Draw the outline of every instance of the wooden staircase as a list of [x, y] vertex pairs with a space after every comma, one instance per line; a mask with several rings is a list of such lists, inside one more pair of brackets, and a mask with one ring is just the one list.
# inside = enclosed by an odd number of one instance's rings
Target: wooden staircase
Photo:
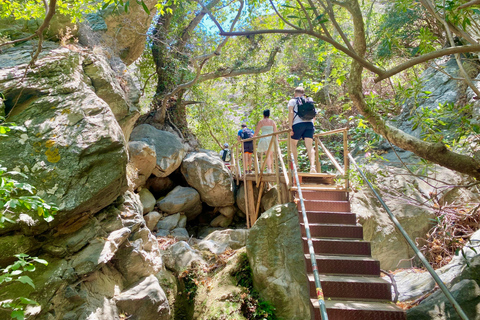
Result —
[[[363, 227], [356, 222], [356, 215], [351, 212], [348, 194], [345, 190], [336, 190], [330, 186], [326, 185], [309, 186], [302, 187], [303, 195], [323, 291], [329, 320], [406, 320], [406, 314], [403, 310], [391, 302], [392, 298], [390, 283], [380, 278], [380, 263], [371, 257], [371, 250], [370, 243], [363, 240]], [[315, 290], [315, 286], [302, 213], [298, 201], [299, 215], [300, 219], [310, 292], [311, 302], [315, 320], [321, 319]]]

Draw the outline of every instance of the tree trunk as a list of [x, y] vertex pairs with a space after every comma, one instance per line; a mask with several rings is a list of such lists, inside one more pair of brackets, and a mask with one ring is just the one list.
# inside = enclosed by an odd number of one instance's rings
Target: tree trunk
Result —
[[[363, 68], [356, 60], [352, 60], [351, 70], [347, 85], [350, 97], [355, 105], [364, 117], [368, 120], [375, 132], [383, 136], [393, 144], [405, 150], [410, 151], [419, 156], [429, 161], [433, 162], [450, 169], [476, 178], [480, 178], [480, 163], [471, 157], [450, 151], [443, 143], [435, 143], [424, 141], [408, 134], [399, 129], [387, 124], [383, 118], [371, 107], [367, 105], [364, 99], [362, 81], [362, 74]], [[347, 2], [349, 11], [352, 15], [354, 26], [354, 49], [359, 56], [364, 57], [366, 49], [364, 26], [359, 4], [357, 0], [351, 0]]]

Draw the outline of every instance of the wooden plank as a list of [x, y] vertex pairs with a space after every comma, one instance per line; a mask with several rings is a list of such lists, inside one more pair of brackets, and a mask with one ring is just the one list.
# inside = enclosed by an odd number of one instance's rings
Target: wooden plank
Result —
[[315, 145], [315, 164], [317, 173], [319, 173], [321, 172], [321, 168], [319, 156], [319, 144], [318, 146], [319, 139], [318, 137], [314, 137]]
[[[242, 153], [243, 159], [243, 178], [244, 186], [245, 204], [246, 216], [247, 224], [247, 228], [250, 228], [249, 209], [247, 186], [247, 178], [245, 162], [245, 153]], [[242, 152], [244, 149], [244, 143], [243, 141], [241, 142], [242, 146]]]
[[257, 219], [258, 219], [261, 202], [263, 191], [265, 183], [262, 181], [259, 188], [259, 194], [256, 207], [255, 214], [253, 221], [253, 225], [255, 223]]
[[259, 169], [258, 158], [256, 144], [257, 143], [253, 142], [253, 147], [254, 163], [253, 162], [255, 172], [256, 182], [258, 185], [258, 177]]
[[278, 142], [275, 138], [276, 151], [277, 150], [279, 161], [280, 159], [280, 163], [285, 181], [286, 184], [289, 185], [289, 180], [287, 172], [284, 161], [282, 156], [280, 147]]
[[325, 132], [323, 132], [313, 135], [316, 137], [326, 136], [334, 134], [343, 132], [348, 130], [348, 128], [339, 128], [341, 129], [337, 129]]
[[345, 173], [341, 166], [339, 164], [333, 156], [319, 139], [319, 144], [324, 151], [325, 153], [329, 158], [332, 162], [333, 164], [336, 168], [342, 175]]
[[279, 200], [281, 199], [280, 180], [279, 163], [278, 156], [279, 156], [277, 151], [275, 148], [274, 153], [274, 159], [273, 157], [274, 164], [273, 162], [274, 166], [275, 173], [277, 188], [277, 195]]
[[279, 135], [285, 133], [290, 132], [290, 130], [284, 130], [282, 131], [278, 131], [271, 134], [264, 135], [251, 138], [242, 140], [240, 141], [245, 142], [252, 141], [267, 137]]
[[247, 216], [249, 216], [250, 225], [249, 229], [252, 225], [253, 226], [254, 221], [252, 221], [255, 211], [255, 203], [253, 185], [253, 181], [247, 181], [248, 189], [247, 187], [248, 192], [246, 194], [246, 200], [247, 198], [249, 199], [248, 204], [248, 208], [247, 212], [248, 212]]

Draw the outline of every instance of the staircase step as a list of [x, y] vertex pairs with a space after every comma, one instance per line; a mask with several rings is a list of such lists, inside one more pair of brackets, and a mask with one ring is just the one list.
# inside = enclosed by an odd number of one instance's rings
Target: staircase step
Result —
[[[351, 212], [350, 205], [349, 201], [343, 201], [321, 200], [305, 200], [304, 203], [306, 211], [317, 211], [340, 212]], [[301, 211], [300, 202], [297, 202], [297, 206]]]
[[[316, 254], [316, 260], [318, 272], [322, 274], [334, 274], [338, 275], [342, 274], [349, 275], [363, 275], [380, 276], [380, 262], [369, 257], [357, 256], [347, 256], [325, 255], [320, 255]], [[305, 254], [307, 273], [312, 273], [312, 266], [310, 262], [310, 254]]]
[[[361, 225], [330, 224], [323, 224], [309, 223], [310, 230], [312, 238], [329, 238], [352, 239], [363, 239], [363, 229]], [[305, 223], [300, 223], [301, 227], [302, 236], [305, 237], [306, 236], [305, 227]]]
[[[309, 223], [317, 223], [338, 224], [345, 224], [356, 225], [356, 214], [349, 212], [322, 212], [308, 211], [306, 212], [308, 219]], [[303, 214], [299, 210], [299, 216], [300, 222], [303, 222]]]
[[[337, 239], [313, 238], [312, 240], [315, 253], [317, 254], [336, 255], [343, 255], [366, 256], [371, 256], [371, 247], [370, 242], [365, 241], [361, 240]], [[303, 243], [304, 253], [309, 253], [307, 238], [303, 237]]]
[[[321, 191], [305, 190], [304, 192], [302, 188], [302, 194], [304, 199], [307, 200], [321, 200], [342, 201], [347, 201], [347, 193], [344, 191], [334, 191], [336, 190], [328, 191]], [[298, 197], [298, 193], [297, 192], [296, 197]]]
[[[343, 300], [326, 300], [325, 303], [329, 320], [349, 320], [353, 319], [358, 320], [406, 320], [406, 314], [403, 309], [402, 309], [391, 302], [367, 301]], [[317, 299], [311, 299], [311, 302], [314, 308], [315, 316], [315, 320], [321, 320], [318, 303]]]
[[[334, 275], [320, 275], [320, 280], [325, 297], [333, 299], [339, 298], [344, 299], [374, 299], [391, 301], [391, 284], [379, 277], [365, 276], [352, 276], [344, 275], [340, 276]], [[313, 273], [308, 275], [310, 287], [310, 296], [315, 297], [316, 293]]]

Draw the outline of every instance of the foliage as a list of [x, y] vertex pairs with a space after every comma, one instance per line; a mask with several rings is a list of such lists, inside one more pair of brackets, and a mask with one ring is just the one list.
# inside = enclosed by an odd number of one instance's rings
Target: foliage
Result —
[[[0, 164], [0, 228], [4, 227], [6, 223], [15, 223], [7, 216], [16, 212], [35, 211], [37, 214], [48, 222], [52, 220], [58, 209], [55, 205], [46, 203], [43, 199], [36, 195], [36, 190], [31, 184], [19, 182], [11, 177], [19, 177], [28, 178], [25, 174], [8, 170]], [[1, 270], [0, 275], [0, 286], [4, 283], [15, 281], [36, 288], [31, 278], [23, 273], [28, 272], [34, 272], [36, 269], [34, 262], [47, 265], [47, 261], [36, 257], [31, 257], [24, 253], [16, 254], [17, 261]], [[28, 298], [22, 297], [15, 297], [17, 298], [0, 301], [0, 308], [12, 310], [11, 317], [20, 320], [24, 320], [24, 310], [27, 305], [37, 305], [38, 303]], [[13, 123], [4, 123], [5, 118], [0, 117], [0, 138], [5, 136], [12, 130], [22, 130]]]
[[[106, 9], [109, 5], [113, 6], [115, 10], [120, 10], [128, 12], [130, 5], [130, 0], [107, 0], [99, 1], [77, 0], [65, 0], [56, 2], [56, 12], [62, 15], [69, 16], [74, 23], [83, 20], [85, 14], [95, 12], [101, 9]], [[45, 16], [46, 5], [43, 1], [33, 0], [14, 1], [8, 0], [0, 0], [0, 18], [13, 17], [17, 20], [43, 19]], [[142, 6], [145, 11], [150, 14], [149, 10], [143, 0], [135, 0], [138, 4]], [[158, 8], [163, 11], [163, 6], [159, 3]]]
[[[5, 283], [14, 281], [29, 285], [35, 290], [35, 286], [31, 278], [24, 273], [28, 272], [34, 272], [36, 268], [34, 263], [39, 263], [45, 265], [49, 265], [46, 260], [35, 257], [31, 257], [23, 253], [15, 255], [18, 260], [14, 264], [10, 265], [3, 269], [0, 269], [0, 286]], [[12, 319], [23, 320], [25, 317], [25, 307], [29, 305], [38, 305], [37, 301], [24, 297], [17, 297], [17, 298], [0, 301], [0, 308], [12, 310], [10, 315]]]
[[246, 253], [242, 253], [239, 259], [239, 265], [237, 271], [233, 275], [237, 281], [236, 285], [244, 288], [244, 292], [240, 295], [241, 309], [245, 318], [253, 320], [262, 320], [267, 319], [272, 320], [276, 320], [275, 309], [270, 303], [261, 299], [257, 291], [253, 287], [253, 277], [252, 270], [249, 263], [248, 258]]

